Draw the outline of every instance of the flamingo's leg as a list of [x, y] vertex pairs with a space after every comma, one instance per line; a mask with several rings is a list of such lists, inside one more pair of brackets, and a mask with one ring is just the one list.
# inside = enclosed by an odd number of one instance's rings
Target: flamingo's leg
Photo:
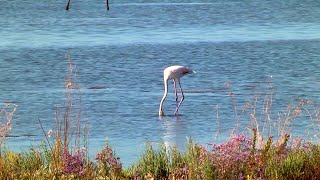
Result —
[[179, 86], [180, 86], [180, 90], [182, 95], [182, 97], [180, 101], [174, 114], [174, 115], [178, 115], [178, 111], [181, 104], [184, 99], [184, 95], [181, 85], [180, 80], [178, 80]]
[[177, 80], [173, 79], [174, 85], [175, 96], [176, 104], [176, 109], [178, 106], [178, 97], [176, 85], [176, 81]]

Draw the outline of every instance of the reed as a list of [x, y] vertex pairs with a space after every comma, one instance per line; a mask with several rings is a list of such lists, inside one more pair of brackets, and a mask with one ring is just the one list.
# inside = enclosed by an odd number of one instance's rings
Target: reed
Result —
[[0, 158], [2, 154], [2, 145], [7, 135], [7, 134], [11, 129], [11, 121], [15, 112], [17, 108], [17, 105], [13, 103], [7, 102], [5, 103], [4, 103], [2, 108], [0, 110]]

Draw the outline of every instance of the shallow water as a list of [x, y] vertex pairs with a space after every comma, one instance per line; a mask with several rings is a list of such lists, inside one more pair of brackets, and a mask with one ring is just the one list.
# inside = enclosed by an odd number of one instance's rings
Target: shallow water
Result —
[[[28, 0], [22, 0], [15, 2], [1, 0], [0, 18], [0, 101], [13, 102], [19, 106], [13, 118], [11, 135], [21, 136], [6, 140], [7, 145], [16, 150], [28, 148], [32, 144], [37, 145], [45, 138], [39, 124], [39, 118], [45, 129], [55, 128], [55, 109], [64, 105], [65, 95], [65, 81], [68, 71], [68, 55], [77, 67], [77, 81], [81, 87], [83, 119], [89, 120], [89, 150], [92, 157], [103, 145], [107, 137], [126, 166], [137, 160], [146, 141], [157, 142], [162, 140], [171, 145], [177, 144], [182, 149], [188, 136], [201, 143], [219, 142], [225, 139], [234, 127], [237, 117], [240, 122], [239, 132], [245, 132], [250, 123], [250, 112], [241, 113], [246, 102], [256, 94], [260, 94], [257, 109], [262, 108], [264, 97], [273, 93], [272, 118], [276, 122], [279, 112], [284, 111], [289, 103], [298, 103], [300, 98], [310, 99], [315, 103], [319, 103], [319, 80], [320, 74], [318, 61], [320, 53], [320, 3], [316, 1], [301, 2], [297, 1], [284, 2], [270, 1], [243, 2], [239, 1], [183, 1], [132, 1], [110, 2], [110, 11], [106, 11], [103, 2], [71, 1], [70, 11], [64, 11], [65, 3], [56, 1], [36, 2]], [[179, 117], [174, 117], [175, 101], [172, 83], [169, 84], [169, 93], [164, 106], [164, 111], [168, 115], [160, 119], [158, 115], [158, 106], [163, 93], [162, 71], [165, 67], [176, 64], [186, 65], [198, 73], [181, 78], [182, 87], [185, 91], [185, 100], [181, 106]], [[305, 135], [311, 126], [318, 129], [317, 124], [310, 124], [310, 117], [302, 118], [295, 121], [292, 131], [299, 135]], [[87, 87], [106, 86], [106, 89], [87, 89]], [[230, 96], [231, 89], [235, 96]], [[22, 136], [28, 134], [32, 137]], [[236, 106], [238, 111], [234, 112]]]

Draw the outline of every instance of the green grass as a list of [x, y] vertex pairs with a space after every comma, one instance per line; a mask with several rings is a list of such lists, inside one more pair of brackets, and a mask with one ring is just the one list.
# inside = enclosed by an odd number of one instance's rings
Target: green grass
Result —
[[[79, 167], [84, 171], [65, 171], [65, 166], [61, 163], [58, 167], [54, 158], [55, 154], [42, 148], [38, 150], [32, 149], [26, 152], [18, 153], [5, 149], [0, 159], [0, 179], [103, 179], [317, 179], [320, 175], [320, 146], [316, 144], [307, 143], [298, 148], [291, 148], [286, 145], [286, 141], [280, 144], [272, 143], [271, 137], [267, 144], [261, 149], [255, 149], [253, 145], [253, 139], [240, 135], [229, 139], [226, 143], [206, 147], [189, 141], [185, 152], [181, 152], [174, 148], [166, 148], [163, 142], [159, 146], [154, 146], [147, 144], [145, 150], [141, 155], [140, 160], [130, 167], [126, 169], [122, 169], [120, 160], [112, 149], [108, 144], [98, 153], [96, 162], [84, 158], [80, 161], [75, 161], [72, 167], [76, 169]], [[64, 162], [61, 154], [61, 159], [57, 162]]]

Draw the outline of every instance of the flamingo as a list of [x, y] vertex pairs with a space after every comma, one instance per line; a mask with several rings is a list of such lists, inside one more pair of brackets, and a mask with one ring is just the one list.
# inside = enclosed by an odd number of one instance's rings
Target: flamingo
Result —
[[[174, 88], [176, 100], [176, 109], [174, 115], [176, 116], [178, 115], [178, 111], [181, 104], [184, 99], [184, 96], [183, 91], [181, 87], [180, 78], [188, 74], [191, 74], [195, 72], [186, 67], [178, 65], [173, 65], [175, 66], [170, 66], [165, 69], [164, 72], [164, 94], [161, 100], [159, 110], [159, 116], [164, 116], [164, 113], [162, 109], [164, 101], [168, 93], [168, 80], [170, 80], [172, 79], [174, 83]], [[178, 97], [176, 85], [176, 82], [178, 82], [182, 96], [182, 97], [179, 103], [178, 101]]]

